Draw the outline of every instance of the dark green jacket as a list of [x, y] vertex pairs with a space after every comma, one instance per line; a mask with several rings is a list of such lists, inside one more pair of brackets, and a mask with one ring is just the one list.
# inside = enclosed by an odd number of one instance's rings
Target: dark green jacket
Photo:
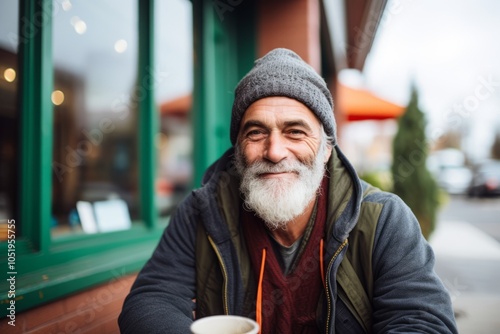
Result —
[[[433, 270], [434, 256], [430, 247], [421, 235], [418, 223], [409, 209], [397, 196], [379, 191], [359, 180], [353, 168], [337, 147], [335, 148], [328, 164], [330, 179], [327, 218], [327, 237], [325, 245], [325, 267], [326, 293], [318, 308], [318, 329], [324, 333], [381, 333], [390, 332], [457, 333], [449, 295]], [[125, 302], [119, 322], [122, 333], [188, 333], [195, 304], [196, 317], [218, 314], [234, 314], [254, 317], [255, 280], [238, 220], [241, 197], [238, 189], [239, 181], [232, 163], [233, 150], [229, 150], [206, 173], [203, 187], [192, 192], [178, 208], [152, 257], [142, 270]]]

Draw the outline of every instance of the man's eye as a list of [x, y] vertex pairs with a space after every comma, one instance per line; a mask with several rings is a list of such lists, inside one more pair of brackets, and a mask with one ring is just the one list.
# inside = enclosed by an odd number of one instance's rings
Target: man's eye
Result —
[[252, 139], [254, 138], [258, 138], [264, 135], [264, 132], [261, 130], [250, 130], [252, 131], [248, 131], [246, 135], [247, 137]]
[[293, 129], [288, 132], [290, 136], [297, 137], [305, 135], [305, 132], [301, 130], [295, 129]]

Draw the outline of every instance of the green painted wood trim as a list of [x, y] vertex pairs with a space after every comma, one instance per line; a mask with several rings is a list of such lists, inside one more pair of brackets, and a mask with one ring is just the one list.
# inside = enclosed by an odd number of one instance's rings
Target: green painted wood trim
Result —
[[[164, 230], [164, 226], [153, 230], [143, 224], [136, 224], [132, 229], [124, 231], [105, 233], [89, 236], [75, 236], [64, 241], [54, 243], [48, 253], [35, 252], [25, 253], [20, 256], [20, 245], [16, 242], [16, 258], [15, 269], [18, 275], [29, 275], [33, 272], [44, 268], [48, 268], [56, 264], [69, 263], [84, 258], [97, 263], [101, 262], [101, 256], [108, 252], [112, 252], [117, 248], [121, 248], [127, 245], [131, 247], [142, 244], [157, 245]], [[5, 246], [4, 255], [0, 261], [0, 268], [5, 268], [4, 275], [7, 271], [8, 266], [7, 259], [7, 250]], [[0, 294], [5, 283], [0, 279]], [[121, 257], [128, 257], [128, 252]]]
[[[26, 275], [19, 275], [16, 279], [16, 313], [21, 312], [28, 309], [60, 298], [96, 285], [110, 283], [124, 276], [141, 269], [145, 262], [152, 254], [155, 244], [150, 242], [132, 246], [127, 245], [102, 254], [97, 262], [94, 258], [83, 257], [68, 263], [55, 264], [30, 273]], [[10, 301], [7, 294], [8, 288], [2, 281], [2, 288], [0, 296], [0, 318], [6, 317], [7, 313], [6, 307]]]
[[158, 214], [155, 202], [156, 155], [156, 137], [159, 132], [158, 122], [158, 113], [155, 106], [154, 99], [154, 85], [155, 81], [154, 60], [154, 0], [138, 1], [139, 9], [139, 75], [138, 88], [141, 92], [140, 96], [143, 97], [139, 102], [139, 152], [140, 190], [140, 199], [141, 217], [147, 226], [153, 228], [157, 225]]
[[96, 234], [91, 236], [87, 235], [71, 235], [64, 239], [54, 243], [51, 250], [51, 256], [56, 262], [60, 262], [68, 261], [75, 258], [112, 251], [115, 248], [128, 244], [134, 245], [153, 240], [153, 243], [157, 243], [159, 240], [164, 228], [159, 226], [155, 229], [151, 229], [140, 222], [133, 224], [132, 228], [127, 230], [108, 233], [104, 233]]
[[235, 2], [234, 6], [228, 5], [221, 7], [215, 2], [207, 0], [193, 0], [194, 48], [195, 57], [194, 70], [195, 79], [193, 116], [194, 142], [193, 158], [194, 162], [194, 185], [199, 187], [203, 174], [207, 167], [217, 159], [225, 150], [231, 146], [229, 135], [230, 116], [234, 97], [234, 88], [243, 75], [250, 69], [255, 59], [256, 32], [255, 27], [255, 2]]
[[20, 2], [20, 25], [19, 34], [20, 77], [21, 143], [21, 150], [20, 209], [18, 225], [21, 225], [21, 235], [28, 240], [35, 250], [44, 252], [49, 248], [50, 241], [51, 185], [51, 178], [53, 118], [53, 110], [51, 100], [51, 92], [53, 85], [53, 77], [51, 61], [51, 32], [52, 0], [29, 0]]
[[194, 94], [193, 109], [192, 113], [193, 117], [193, 153], [194, 173], [193, 178], [195, 186], [200, 185], [204, 171], [215, 158], [212, 148], [215, 146], [215, 142], [214, 137], [210, 136], [210, 129], [214, 128], [214, 117], [210, 117], [216, 108], [215, 93], [217, 88], [213, 82], [216, 71], [214, 64], [214, 45], [212, 41], [214, 26], [214, 18], [212, 13], [213, 9], [206, 0], [193, 0], [193, 47], [195, 56], [194, 67]]
[[[31, 254], [33, 251], [33, 245], [25, 238], [17, 238], [15, 242], [15, 245], [16, 257], [22, 256], [26, 254]], [[5, 240], [0, 243], [0, 268], [5, 268], [7, 260], [6, 262], [5, 258], [7, 257], [8, 248], [8, 244]]]

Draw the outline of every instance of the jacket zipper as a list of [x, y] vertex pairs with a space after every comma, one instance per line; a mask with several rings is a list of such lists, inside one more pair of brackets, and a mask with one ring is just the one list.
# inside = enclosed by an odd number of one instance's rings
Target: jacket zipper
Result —
[[224, 310], [226, 315], [229, 315], [228, 304], [227, 282], [228, 280], [227, 270], [223, 261], [219, 250], [210, 235], [208, 235], [208, 239], [217, 256], [221, 266], [224, 280], [223, 281], [223, 304]]
[[331, 319], [331, 311], [332, 303], [330, 295], [329, 286], [329, 276], [333, 263], [336, 258], [347, 244], [348, 244], [348, 239], [345, 239], [344, 241], [337, 250], [334, 254], [328, 265], [327, 274], [325, 279], [325, 283], [326, 293], [328, 304], [327, 313], [326, 330], [326, 334], [330, 333], [329, 332], [329, 326]]

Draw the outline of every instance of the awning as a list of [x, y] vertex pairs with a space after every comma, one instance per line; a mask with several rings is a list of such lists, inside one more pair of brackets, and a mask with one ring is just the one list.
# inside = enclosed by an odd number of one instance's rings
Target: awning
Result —
[[397, 118], [404, 113], [405, 107], [392, 103], [377, 96], [367, 90], [350, 87], [340, 83], [337, 86], [337, 93], [336, 110], [344, 114], [345, 118], [349, 121], [370, 120], [380, 120]]
[[161, 103], [160, 108], [159, 107], [161, 116], [172, 116], [183, 117], [187, 116], [190, 111], [192, 107], [192, 103], [193, 103], [191, 94], [189, 94], [165, 101], [165, 102]]

